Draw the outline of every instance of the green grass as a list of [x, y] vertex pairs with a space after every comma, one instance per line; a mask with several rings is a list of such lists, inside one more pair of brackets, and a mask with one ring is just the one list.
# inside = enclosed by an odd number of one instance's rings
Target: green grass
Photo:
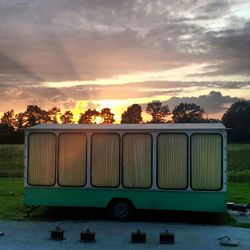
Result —
[[[23, 176], [23, 165], [24, 145], [0, 145], [0, 177], [6, 177], [4, 178], [0, 178], [0, 219], [5, 219], [26, 220], [25, 213], [28, 209], [23, 206], [23, 181], [21, 177]], [[250, 144], [228, 144], [228, 169], [229, 173], [228, 200], [235, 203], [250, 203]], [[48, 210], [40, 209], [34, 213], [28, 219], [43, 219]], [[250, 227], [250, 225], [239, 225], [226, 213], [222, 217], [222, 219], [226, 224]], [[48, 212], [51, 213], [52, 209]], [[14, 177], [20, 177], [18, 178], [12, 178]]]
[[[228, 202], [233, 202], [239, 204], [250, 204], [250, 182], [241, 182], [243, 183], [235, 182], [229, 182], [228, 185]], [[224, 213], [224, 214], [222, 217], [222, 221], [226, 224], [228, 224], [232, 226], [237, 226], [241, 227], [250, 228], [250, 223], [237, 223], [228, 213]]]
[[[250, 182], [250, 144], [228, 144], [228, 174], [230, 182]], [[0, 177], [23, 177], [23, 167], [24, 145], [0, 145]]]
[[24, 162], [24, 146], [22, 145], [6, 145], [0, 144], [0, 177], [21, 177], [23, 176]]
[[[0, 178], [0, 219], [26, 220], [34, 220], [38, 219], [41, 220], [47, 218], [52, 219], [57, 218], [59, 209], [48, 209], [40, 208], [27, 218], [24, 214], [29, 210], [24, 206], [23, 199], [23, 178]], [[250, 203], [250, 194], [249, 189], [250, 183], [229, 183], [228, 190], [228, 200], [237, 203]], [[226, 213], [222, 215], [221, 220], [226, 223], [232, 225], [237, 225], [233, 219]], [[67, 212], [65, 213], [61, 208], [61, 213], [60, 218], [68, 218]], [[77, 210], [73, 212], [82, 213]]]
[[22, 219], [24, 218], [25, 208], [23, 202], [23, 181], [20, 177], [19, 179], [15, 178], [0, 178], [0, 219]]
[[22, 178], [0, 178], [0, 219], [15, 220], [34, 220], [38, 219], [39, 220], [43, 219], [43, 215], [46, 210], [45, 208], [41, 208], [41, 209], [33, 213], [31, 216], [27, 217], [26, 214], [29, 210], [28, 208], [24, 206], [24, 182]]
[[236, 182], [250, 182], [250, 144], [229, 144], [228, 147], [228, 171], [229, 181]]
[[228, 201], [241, 204], [250, 204], [250, 182], [248, 183], [229, 182], [228, 187]]

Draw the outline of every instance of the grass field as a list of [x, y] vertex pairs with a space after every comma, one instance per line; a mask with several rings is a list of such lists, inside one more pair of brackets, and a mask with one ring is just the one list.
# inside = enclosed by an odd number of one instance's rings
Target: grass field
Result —
[[0, 177], [22, 177], [23, 175], [23, 166], [24, 158], [23, 160], [24, 150], [24, 146], [22, 145], [8, 145], [0, 144]]
[[[25, 213], [29, 210], [23, 205], [23, 180], [20, 178], [0, 178], [0, 219], [12, 219], [16, 220], [37, 219], [43, 219], [46, 217], [52, 218], [58, 216], [58, 209], [56, 212], [52, 209], [49, 211], [43, 208], [33, 213], [29, 218], [25, 217]], [[250, 201], [249, 183], [229, 183], [228, 192], [228, 200], [240, 203], [249, 203]], [[62, 214], [61, 217], [68, 218], [69, 215]], [[225, 220], [227, 221], [230, 219], [226, 218]], [[180, 216], [180, 214], [177, 215]]]
[[239, 182], [249, 182], [250, 184], [250, 144], [229, 144], [228, 147], [228, 163], [229, 179], [230, 181]]
[[[0, 219], [11, 219], [22, 220], [26, 219], [24, 215], [27, 210], [23, 204], [23, 181], [21, 177], [23, 176], [23, 145], [0, 145]], [[228, 201], [239, 203], [250, 203], [250, 144], [229, 144], [228, 149], [228, 166], [229, 174], [228, 197]], [[41, 214], [45, 210], [39, 210], [39, 213], [34, 213], [33, 219], [41, 219]], [[230, 221], [230, 218], [226, 217], [225, 221]], [[20, 177], [18, 178], [12, 178], [14, 177]]]
[[24, 218], [25, 208], [23, 202], [23, 180], [20, 178], [0, 178], [0, 219], [20, 219]]
[[[228, 144], [228, 171], [229, 181], [238, 182], [250, 182], [250, 144]], [[0, 145], [0, 177], [23, 177], [23, 163], [24, 145]]]
[[241, 204], [250, 204], [250, 183], [246, 182], [238, 183], [240, 182], [229, 182], [228, 187], [228, 201]]

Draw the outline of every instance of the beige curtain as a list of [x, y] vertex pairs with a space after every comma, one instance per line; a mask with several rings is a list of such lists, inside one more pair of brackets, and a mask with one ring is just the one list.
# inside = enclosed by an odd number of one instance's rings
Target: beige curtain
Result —
[[74, 134], [67, 133], [59, 135], [59, 158], [58, 162], [59, 166], [59, 184], [65, 186], [83, 186], [86, 182], [86, 143], [86, 135], [78, 133]]
[[92, 176], [91, 181], [92, 185], [96, 186], [105, 187], [115, 187], [119, 185], [119, 154], [120, 154], [119, 150], [120, 146], [119, 135], [115, 134], [96, 134], [92, 136], [92, 151], [91, 162]]
[[151, 149], [152, 140], [151, 135], [147, 134], [127, 134], [123, 136], [123, 184], [125, 187], [144, 188], [149, 188], [151, 185], [151, 167], [152, 147]]
[[160, 134], [158, 137], [158, 147], [157, 145], [158, 153], [158, 187], [163, 188], [184, 189], [187, 185], [187, 143], [187, 136], [183, 134]]
[[192, 144], [191, 153], [191, 161], [192, 187], [195, 189], [216, 190], [220, 188], [221, 184], [222, 168], [221, 164], [222, 158], [222, 151], [221, 147], [222, 141], [220, 135], [212, 134], [196, 134], [191, 136], [191, 146]]
[[56, 148], [56, 136], [51, 133], [32, 133], [29, 137], [29, 143], [28, 166], [28, 181], [30, 185], [51, 185], [55, 184], [55, 170]]

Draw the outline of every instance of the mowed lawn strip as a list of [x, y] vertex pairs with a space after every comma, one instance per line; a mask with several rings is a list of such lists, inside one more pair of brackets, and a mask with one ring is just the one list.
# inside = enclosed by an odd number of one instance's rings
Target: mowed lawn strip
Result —
[[4, 144], [0, 144], [0, 177], [21, 177], [23, 176], [24, 162], [24, 145], [18, 145], [12, 144], [14, 145]]
[[250, 204], [250, 182], [244, 182], [240, 183], [236, 182], [229, 182], [228, 187], [228, 201], [240, 204]]
[[0, 178], [0, 219], [16, 219], [14, 220], [24, 219], [25, 210], [26, 210], [24, 205], [23, 198], [24, 192], [23, 183], [23, 179], [19, 178]]
[[[0, 219], [11, 219], [20, 220], [27, 219], [24, 215], [27, 210], [23, 203], [23, 178], [6, 178], [4, 177], [23, 176], [23, 155], [24, 145], [0, 145]], [[228, 201], [236, 203], [246, 204], [250, 204], [250, 184], [248, 172], [250, 169], [250, 144], [228, 144], [228, 167], [229, 173], [228, 196]], [[41, 209], [35, 216], [39, 220], [39, 214], [41, 215], [40, 219], [42, 219]], [[32, 215], [29, 219], [35, 219]]]
[[[23, 199], [23, 179], [19, 178], [0, 178], [0, 219], [26, 220], [25, 213], [29, 210], [24, 206]], [[228, 201], [231, 201], [235, 203], [244, 203], [242, 204], [250, 203], [250, 194], [249, 190], [250, 186], [250, 183], [229, 183], [228, 188]], [[39, 213], [34, 213], [35, 216], [31, 216], [27, 219], [35, 219], [33, 218], [39, 219], [39, 215], [41, 213], [40, 219], [42, 219], [42, 212], [40, 209]]]
[[228, 144], [228, 170], [229, 180], [232, 182], [249, 182], [250, 184], [250, 144]]
[[[228, 174], [230, 182], [246, 182], [250, 183], [250, 144], [228, 144]], [[0, 144], [0, 177], [23, 177], [24, 153], [24, 145], [16, 145]]]

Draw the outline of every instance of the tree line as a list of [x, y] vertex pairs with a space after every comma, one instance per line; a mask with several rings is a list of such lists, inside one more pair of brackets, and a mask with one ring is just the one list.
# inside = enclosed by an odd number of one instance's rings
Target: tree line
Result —
[[[234, 142], [250, 142], [250, 101], [242, 100], [232, 104], [230, 108], [223, 114], [222, 120], [210, 118], [204, 118], [205, 110], [195, 103], [181, 103], [175, 107], [171, 112], [168, 106], [159, 101], [152, 101], [146, 105], [146, 112], [150, 117], [150, 121], [144, 121], [142, 115], [142, 107], [138, 104], [133, 104], [127, 108], [128, 109], [121, 114], [121, 119], [120, 123], [124, 124], [163, 123], [193, 123], [216, 122], [223, 122], [226, 127], [233, 129], [229, 131], [229, 141]], [[97, 116], [102, 124], [111, 124], [115, 122], [114, 114], [112, 113], [110, 108], [104, 108], [100, 110], [92, 109], [88, 109], [84, 112], [80, 114], [77, 122], [75, 122], [73, 111], [67, 110], [61, 113], [61, 109], [56, 107], [46, 110], [36, 105], [28, 105], [24, 112], [15, 113], [14, 110], [7, 111], [2, 116], [0, 120], [0, 143], [23, 143], [23, 128], [45, 123], [57, 123], [70, 124], [74, 123], [83, 124], [95, 124]]]

